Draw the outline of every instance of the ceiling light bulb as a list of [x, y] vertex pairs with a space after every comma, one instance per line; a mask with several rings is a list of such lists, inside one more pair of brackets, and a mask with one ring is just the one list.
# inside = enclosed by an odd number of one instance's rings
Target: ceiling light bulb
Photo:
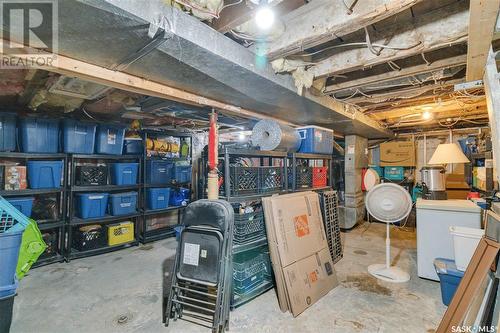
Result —
[[432, 115], [429, 111], [425, 111], [422, 115], [422, 118], [426, 120], [430, 119], [432, 116]]
[[246, 137], [244, 133], [240, 133], [238, 137], [238, 138], [240, 141], [244, 141]]
[[270, 7], [266, 6], [261, 6], [257, 11], [255, 16], [255, 20], [256, 24], [260, 29], [265, 30], [269, 29], [273, 25], [275, 17], [274, 13]]

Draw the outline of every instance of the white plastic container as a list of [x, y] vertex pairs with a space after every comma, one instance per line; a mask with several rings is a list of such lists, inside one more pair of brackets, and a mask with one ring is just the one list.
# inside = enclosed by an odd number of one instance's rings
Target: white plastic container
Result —
[[465, 271], [478, 245], [480, 240], [484, 234], [484, 229], [468, 228], [467, 227], [451, 226], [449, 229], [450, 233], [453, 237], [454, 248], [455, 262], [458, 270]]

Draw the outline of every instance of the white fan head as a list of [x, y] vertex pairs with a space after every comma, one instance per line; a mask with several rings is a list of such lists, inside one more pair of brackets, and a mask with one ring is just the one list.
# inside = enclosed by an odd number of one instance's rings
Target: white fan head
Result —
[[400, 221], [406, 218], [410, 213], [412, 209], [412, 199], [408, 191], [401, 186], [393, 183], [382, 183], [372, 188], [367, 194], [365, 200], [365, 206], [370, 215], [382, 222], [391, 223]]

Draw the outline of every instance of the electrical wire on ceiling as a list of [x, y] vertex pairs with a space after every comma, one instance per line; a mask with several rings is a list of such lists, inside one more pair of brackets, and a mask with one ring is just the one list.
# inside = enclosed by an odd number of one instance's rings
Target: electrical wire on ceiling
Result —
[[[240, 4], [244, 1], [242, 0], [238, 0], [232, 3], [227, 4], [220, 7], [220, 9], [219, 9], [214, 12], [210, 11], [206, 7], [202, 7], [188, 0], [172, 0], [174, 1], [181, 5], [191, 9], [192, 10], [196, 10], [201, 12], [215, 19], [219, 19], [220, 17], [220, 13], [226, 8], [236, 5]], [[222, 5], [225, 2], [221, 1]]]

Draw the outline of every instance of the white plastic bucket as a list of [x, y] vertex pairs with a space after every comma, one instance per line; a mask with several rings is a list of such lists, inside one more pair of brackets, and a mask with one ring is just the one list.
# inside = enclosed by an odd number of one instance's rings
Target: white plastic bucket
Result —
[[484, 230], [482, 229], [469, 228], [467, 227], [451, 226], [449, 229], [450, 233], [453, 237], [455, 262], [457, 269], [461, 271], [465, 271], [471, 259], [480, 240], [484, 234]]

